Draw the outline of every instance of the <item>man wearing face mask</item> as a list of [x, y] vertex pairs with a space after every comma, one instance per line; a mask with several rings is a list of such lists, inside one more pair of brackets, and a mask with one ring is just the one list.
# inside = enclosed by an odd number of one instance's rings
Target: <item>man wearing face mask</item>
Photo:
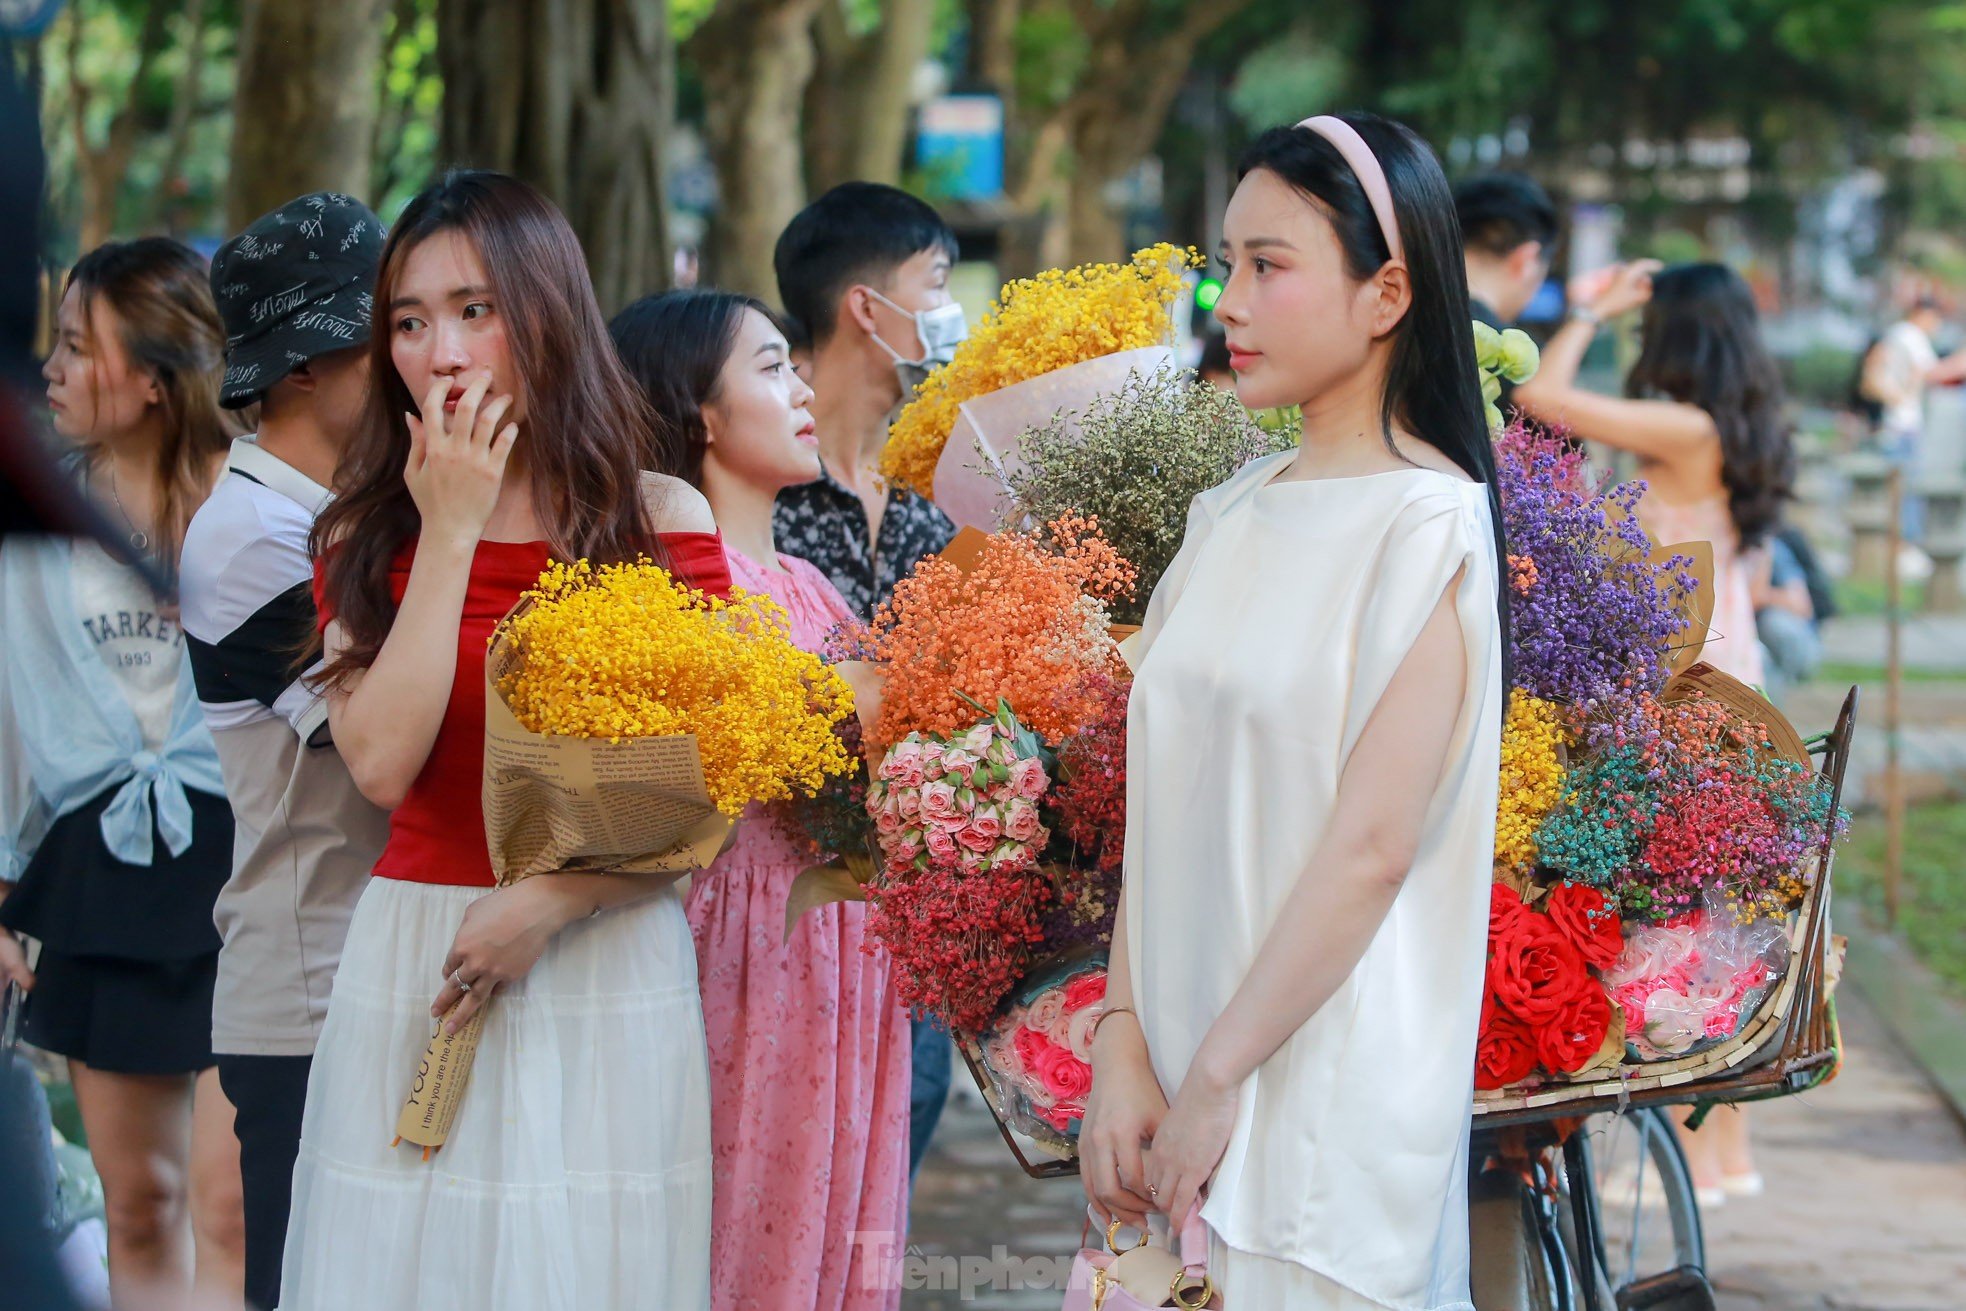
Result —
[[922, 497], [882, 486], [876, 468], [893, 414], [934, 366], [947, 360], [967, 332], [963, 314], [946, 289], [957, 242], [934, 209], [895, 187], [853, 181], [830, 190], [795, 217], [776, 242], [774, 261], [782, 306], [800, 329], [810, 356], [809, 381], [823, 470], [820, 480], [780, 493], [774, 526], [781, 549], [820, 566], [859, 616], [867, 619], [920, 558], [941, 551], [955, 532], [948, 518]]
[[[946, 288], [957, 248], [954, 235], [933, 208], [894, 187], [855, 181], [831, 189], [795, 217], [778, 239], [773, 259], [782, 302], [806, 353], [823, 474], [817, 481], [780, 492], [773, 521], [780, 551], [807, 559], [824, 571], [858, 616], [865, 620], [921, 558], [941, 551], [955, 534], [952, 522], [924, 497], [882, 486], [876, 467], [894, 413], [935, 365], [946, 362], [966, 333], [966, 321]], [[918, 1168], [949, 1092], [952, 1048], [945, 1031], [917, 1019], [912, 1047], [910, 1173]]]

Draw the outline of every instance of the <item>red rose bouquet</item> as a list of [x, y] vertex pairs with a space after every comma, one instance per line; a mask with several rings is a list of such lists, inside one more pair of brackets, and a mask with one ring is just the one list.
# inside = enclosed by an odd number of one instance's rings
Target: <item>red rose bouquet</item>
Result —
[[1570, 1076], [1598, 1064], [1616, 1063], [1623, 1048], [1622, 1010], [1616, 1013], [1604, 983], [1592, 970], [1616, 963], [1623, 944], [1622, 925], [1614, 909], [1597, 890], [1568, 882], [1539, 892], [1535, 905], [1526, 904], [1514, 887], [1498, 882], [1491, 888], [1490, 947], [1477, 1056], [1476, 1088], [1494, 1090], [1543, 1072]]
[[1477, 1089], [1577, 1076], [1608, 1066], [1688, 1054], [1738, 1032], [1787, 963], [1734, 949], [1718, 925], [1732, 922], [1760, 942], [1780, 939], [1813, 884], [1816, 852], [1844, 826], [1794, 729], [1755, 692], [1697, 661], [1711, 611], [1711, 550], [1702, 542], [1655, 548], [1633, 518], [1644, 484], [1595, 484], [1570, 445], [1517, 425], [1497, 437], [1498, 484], [1507, 538], [1513, 680], [1502, 732], [1488, 962], [1477, 1055]]

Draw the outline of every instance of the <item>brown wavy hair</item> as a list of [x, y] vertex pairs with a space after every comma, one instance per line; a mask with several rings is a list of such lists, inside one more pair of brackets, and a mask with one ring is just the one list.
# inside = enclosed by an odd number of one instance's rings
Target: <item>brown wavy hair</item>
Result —
[[1720, 434], [1723, 480], [1742, 547], [1754, 547], [1775, 531], [1796, 477], [1796, 456], [1780, 372], [1764, 342], [1752, 290], [1739, 274], [1721, 264], [1678, 265], [1655, 274], [1640, 330], [1641, 348], [1625, 384], [1628, 396], [1665, 397], [1706, 410]]
[[421, 407], [392, 364], [389, 308], [409, 253], [438, 232], [460, 231], [475, 247], [504, 323], [526, 415], [510, 462], [530, 473], [533, 504], [553, 558], [611, 562], [661, 555], [641, 489], [641, 471], [655, 443], [647, 403], [617, 357], [597, 304], [579, 241], [558, 208], [537, 190], [504, 173], [453, 169], [414, 198], [392, 229], [380, 258], [374, 293], [377, 321], [370, 336], [371, 380], [364, 435], [348, 450], [338, 475], [339, 495], [316, 521], [313, 549], [323, 558], [326, 603], [346, 631], [349, 646], [320, 677], [330, 686], [372, 665], [396, 615], [389, 578], [395, 558], [420, 530], [420, 517], [403, 477], [411, 442], [404, 415]]
[[[66, 287], [77, 293], [84, 320], [93, 330], [97, 303], [113, 311], [119, 323], [118, 338], [133, 367], [157, 379], [164, 436], [157, 449], [154, 474], [159, 491], [154, 554], [167, 573], [174, 568], [188, 522], [210, 492], [216, 463], [236, 432], [217, 402], [224, 358], [224, 330], [212, 296], [204, 263], [191, 249], [166, 237], [151, 237], [105, 244], [83, 256], [70, 271]], [[92, 461], [101, 455], [92, 443], [82, 447]]]

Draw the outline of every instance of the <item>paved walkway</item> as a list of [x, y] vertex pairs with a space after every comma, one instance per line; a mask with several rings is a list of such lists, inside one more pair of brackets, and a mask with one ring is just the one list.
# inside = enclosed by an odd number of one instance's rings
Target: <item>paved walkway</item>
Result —
[[[1938, 615], [1916, 612], [1907, 614], [1901, 630], [1903, 659], [1907, 670], [1931, 673], [1966, 673], [1966, 615]], [[1825, 659], [1837, 663], [1882, 666], [1886, 659], [1887, 641], [1885, 622], [1881, 616], [1838, 616], [1824, 624], [1822, 634]]]
[[[1909, 798], [1914, 800], [1966, 792], [1966, 681], [1906, 682], [1901, 691], [1900, 756], [1907, 780]], [[1860, 690], [1857, 733], [1847, 780], [1845, 805], [1858, 807], [1882, 801], [1878, 785], [1886, 754], [1886, 738], [1882, 728], [1886, 694], [1880, 684], [1864, 684]], [[1831, 728], [1849, 685], [1832, 685], [1820, 679], [1793, 692], [1782, 707], [1793, 724], [1806, 736]]]
[[[1723, 1311], [1955, 1311], [1966, 1306], [1966, 1135], [1894, 1044], [1869, 1007], [1849, 989], [1842, 1003], [1847, 1059], [1845, 1071], [1815, 1094], [1755, 1107], [1755, 1131], [1769, 1192], [1764, 1198], [1732, 1201], [1706, 1219], [1709, 1260]], [[972, 1101], [958, 1100], [951, 1107], [917, 1184], [904, 1311], [954, 1311], [958, 1307], [1056, 1311], [1061, 1295], [1052, 1280], [1079, 1242], [1081, 1203], [1077, 1180], [1030, 1181], [1017, 1169], [984, 1110]]]
[[1734, 1200], [1705, 1218], [1708, 1252], [1723, 1311], [1946, 1311], [1966, 1306], [1966, 1136], [1861, 998], [1853, 993], [1841, 1001], [1847, 1060], [1839, 1077], [1819, 1092], [1754, 1108], [1758, 1154], [1770, 1191], [1760, 1199]]

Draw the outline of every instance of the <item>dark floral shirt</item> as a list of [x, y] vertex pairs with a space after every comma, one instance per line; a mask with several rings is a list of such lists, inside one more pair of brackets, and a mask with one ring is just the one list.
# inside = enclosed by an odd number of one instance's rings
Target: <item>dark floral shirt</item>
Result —
[[954, 524], [931, 502], [913, 493], [891, 488], [875, 545], [870, 552], [867, 512], [858, 495], [825, 472], [817, 481], [783, 489], [777, 498], [773, 525], [779, 551], [807, 560], [824, 572], [859, 618], [866, 620], [923, 557], [940, 552], [956, 534]]

